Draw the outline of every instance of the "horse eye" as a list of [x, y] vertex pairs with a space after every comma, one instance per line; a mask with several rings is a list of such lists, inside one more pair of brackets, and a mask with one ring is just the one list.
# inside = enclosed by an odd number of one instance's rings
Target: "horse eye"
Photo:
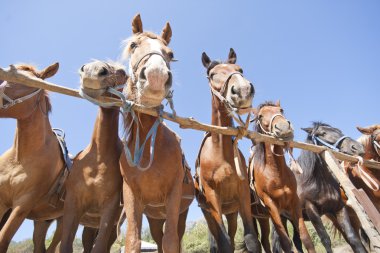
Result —
[[240, 68], [238, 71], [243, 74], [243, 70]]
[[210, 75], [210, 79], [214, 79], [213, 78], [215, 75], [215, 73], [211, 73]]
[[169, 58], [172, 59], [174, 58], [174, 53], [173, 52], [169, 52], [168, 55]]
[[132, 49], [135, 49], [137, 46], [138, 45], [134, 42], [133, 41], [130, 45], [131, 50]]

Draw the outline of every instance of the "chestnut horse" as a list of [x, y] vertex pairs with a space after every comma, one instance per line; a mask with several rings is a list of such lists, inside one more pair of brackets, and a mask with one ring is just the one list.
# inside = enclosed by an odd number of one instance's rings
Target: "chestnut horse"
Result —
[[[321, 215], [326, 215], [343, 235], [346, 240], [350, 245], [354, 252], [364, 253], [366, 251], [361, 242], [357, 233], [353, 228], [348, 214], [347, 207], [342, 198], [339, 184], [330, 172], [326, 163], [320, 155], [310, 151], [302, 150], [298, 162], [303, 170], [303, 174], [296, 174], [298, 195], [301, 201], [304, 218], [310, 220], [315, 228], [327, 252], [329, 253], [333, 252], [331, 246], [331, 240], [321, 220]], [[311, 128], [301, 128], [308, 133], [306, 143], [324, 146], [349, 155], [362, 155], [364, 152], [363, 146], [358, 142], [349, 137], [345, 136], [342, 131], [327, 124], [319, 122], [314, 122]]]
[[[140, 253], [141, 247], [141, 237], [142, 215], [146, 215], [148, 219], [152, 236], [157, 243], [159, 252], [172, 253], [180, 253], [180, 241], [185, 231], [187, 213], [194, 196], [194, 186], [190, 173], [185, 167], [185, 162], [177, 135], [161, 122], [160, 117], [156, 117], [131, 111], [124, 119], [124, 125], [126, 132], [124, 143], [125, 152], [121, 155], [120, 162], [123, 179], [123, 187], [124, 207], [127, 220], [127, 227], [125, 253]], [[127, 98], [132, 101], [148, 107], [161, 107], [161, 103], [169, 94], [172, 83], [172, 75], [170, 69], [170, 63], [173, 59], [173, 52], [168, 46], [173, 32], [167, 22], [160, 36], [143, 30], [141, 18], [139, 14], [133, 18], [132, 25], [133, 36], [127, 42], [123, 55], [125, 59], [129, 58], [130, 77], [125, 92]], [[145, 145], [151, 148], [143, 149]], [[140, 140], [145, 140], [141, 145]], [[165, 222], [165, 230], [162, 229]]]
[[[297, 195], [297, 185], [295, 176], [286, 163], [285, 156], [284, 147], [264, 142], [262, 143], [257, 143], [254, 148], [253, 165], [254, 170], [255, 188], [258, 195], [268, 209], [276, 231], [279, 235], [281, 245], [284, 252], [292, 252], [292, 244], [289, 238], [287, 229], [282, 222], [281, 215], [287, 217], [292, 223], [299, 235], [308, 252], [315, 252], [315, 248], [309, 235], [303, 219], [300, 201]], [[255, 112], [256, 132], [276, 137], [288, 141], [293, 140], [293, 129], [291, 123], [283, 115], [283, 110], [278, 102], [275, 104], [271, 102], [267, 102], [259, 105]], [[298, 250], [302, 251], [302, 247]]]
[[[6, 252], [10, 241], [26, 217], [35, 221], [36, 228], [34, 232], [35, 252], [45, 252], [44, 238], [45, 234], [45, 220], [55, 219], [62, 215], [63, 203], [58, 201], [56, 207], [51, 206], [50, 199], [55, 196], [55, 189], [66, 167], [67, 157], [63, 155], [61, 148], [56, 136], [51, 127], [48, 115], [51, 110], [51, 105], [48, 95], [44, 90], [28, 87], [18, 83], [0, 81], [0, 118], [15, 118], [17, 122], [16, 136], [13, 146], [0, 157], [0, 218], [4, 223], [0, 232], [0, 252]], [[35, 78], [45, 79], [51, 77], [58, 71], [59, 65], [55, 63], [41, 71], [30, 65], [17, 65], [16, 70], [22, 71]], [[53, 245], [58, 242], [55, 237]]]
[[[380, 170], [371, 170], [364, 166], [353, 165], [345, 163], [346, 167], [345, 168], [349, 175], [350, 179], [356, 188], [364, 190], [375, 206], [380, 213], [380, 193], [379, 189], [380, 183]], [[365, 152], [363, 156], [364, 159], [369, 160], [380, 161], [380, 125], [375, 125], [367, 127], [356, 127], [363, 135], [357, 141], [364, 146]]]
[[[118, 136], [119, 112], [119, 108], [108, 104], [100, 104], [98, 115], [96, 119], [92, 137], [89, 145], [74, 158], [72, 169], [66, 183], [66, 192], [64, 208], [62, 239], [60, 250], [61, 253], [69, 253], [73, 252], [72, 246], [79, 223], [92, 228], [99, 228], [94, 247], [91, 252], [109, 252], [112, 244], [109, 243], [112, 231], [116, 232], [115, 225], [121, 212], [120, 201], [120, 194], [122, 187], [122, 178], [120, 173], [119, 160], [122, 149], [122, 144]], [[122, 66], [115, 64], [98, 61], [94, 61], [84, 65], [80, 68], [81, 88], [80, 92], [83, 97], [91, 101], [96, 98], [106, 93], [107, 89], [123, 84], [127, 81], [127, 76]]]
[[[345, 170], [348, 174], [349, 178], [356, 188], [364, 190], [368, 196], [379, 212], [380, 212], [380, 193], [379, 189], [380, 183], [380, 170], [373, 170], [359, 164], [360, 163], [352, 164], [347, 162], [343, 162]], [[363, 156], [364, 159], [369, 160], [380, 161], [380, 125], [375, 125], [367, 127], [357, 127], [358, 130], [363, 134], [358, 140], [364, 147], [365, 152]], [[358, 234], [360, 234], [365, 243], [369, 244], [369, 238], [361, 228], [361, 224], [359, 219], [353, 209], [349, 207], [350, 218], [353, 225]]]
[[[240, 151], [236, 152], [240, 159], [242, 167], [239, 172], [234, 162], [234, 153], [233, 140], [230, 136], [226, 136], [219, 134], [209, 133], [205, 136], [201, 145], [196, 164], [196, 196], [208, 225], [210, 231], [217, 244], [217, 250], [215, 245], [211, 245], [211, 251], [226, 252], [234, 252], [234, 239], [237, 227], [237, 217], [240, 212], [244, 227], [244, 237], [245, 243], [249, 252], [261, 252], [261, 247], [254, 226], [251, 214], [250, 199], [250, 192], [246, 167], [244, 158]], [[211, 61], [205, 52], [202, 55], [202, 63], [207, 70], [207, 74], [209, 81], [209, 85], [212, 92], [212, 116], [211, 124], [219, 126], [232, 126], [233, 122], [232, 115], [233, 111], [244, 112], [250, 110], [254, 93], [254, 87], [248, 80], [243, 77], [241, 67], [236, 64], [236, 54], [231, 47], [227, 62]], [[223, 213], [226, 216], [228, 225], [228, 234], [226, 231], [222, 217]], [[238, 173], [244, 173], [239, 178]]]

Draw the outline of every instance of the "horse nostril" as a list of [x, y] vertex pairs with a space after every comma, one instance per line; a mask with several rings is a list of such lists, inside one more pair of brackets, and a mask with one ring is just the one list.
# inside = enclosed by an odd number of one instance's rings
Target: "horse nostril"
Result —
[[100, 76], [104, 76], [108, 74], [108, 70], [104, 67], [101, 67], [103, 68], [99, 71], [98, 75]]
[[233, 95], [237, 94], [237, 90], [236, 92], [234, 84], [231, 88], [231, 92]]
[[144, 80], [146, 80], [146, 76], [145, 73], [146, 67], [143, 67], [141, 70], [139, 75], [139, 79]]
[[85, 65], [82, 65], [82, 67], [80, 69], [81, 72], [84, 72], [84, 69]]
[[165, 86], [170, 88], [172, 84], [172, 75], [170, 71], [168, 71], [168, 78], [166, 84], [165, 82]]
[[274, 128], [278, 130], [282, 130], [276, 125], [278, 124], [274, 125]]
[[351, 148], [352, 150], [357, 151], [358, 150], [356, 146], [354, 145], [352, 145]]
[[252, 83], [250, 83], [250, 88], [251, 94], [254, 94], [255, 90], [254, 91], [254, 87]]

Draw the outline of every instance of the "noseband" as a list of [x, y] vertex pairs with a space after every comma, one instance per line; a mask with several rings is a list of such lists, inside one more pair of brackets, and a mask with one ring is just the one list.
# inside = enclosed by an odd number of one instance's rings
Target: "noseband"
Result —
[[373, 141], [373, 146], [375, 150], [375, 151], [379, 157], [380, 155], [380, 146], [379, 142], [375, 140], [375, 136], [376, 137], [375, 135], [373, 139], [372, 143]]
[[133, 71], [132, 76], [133, 74], [134, 79], [136, 79], [136, 73], [138, 69], [138, 68], [141, 63], [145, 58], [149, 59], [151, 56], [156, 55], [160, 56], [165, 62], [168, 67], [169, 65], [169, 63], [162, 54], [162, 53], [155, 51], [151, 52], [150, 52], [142, 56], [133, 67], [132, 69]]
[[261, 120], [257, 120], [257, 124], [264, 133], [271, 136], [278, 137], [278, 135], [274, 132], [273, 131], [273, 122], [276, 117], [281, 117], [285, 119], [286, 121], [290, 123], [290, 121], [289, 121], [280, 113], [276, 114], [274, 114], [271, 118], [269, 125], [269, 131], [266, 131], [263, 127], [260, 121]]
[[[0, 85], [0, 109], [7, 109], [15, 105], [23, 102], [33, 97], [38, 94], [41, 90], [42, 89], [37, 89], [37, 90], [27, 95], [16, 99], [12, 99], [8, 96], [5, 93], [5, 88], [6, 88], [8, 83], [7, 81], [3, 81]], [[5, 100], [9, 103], [5, 105], [4, 105], [4, 100]]]
[[210, 76], [207, 76], [208, 80], [209, 78], [209, 83], [210, 89], [213, 95], [215, 95], [226, 107], [229, 111], [233, 111], [234, 112], [238, 111], [238, 109], [233, 107], [230, 103], [225, 97], [225, 94], [224, 94], [231, 78], [235, 75], [239, 75], [243, 77], [244, 79], [244, 76], [239, 72], [232, 72], [227, 78], [222, 87], [220, 91], [215, 90], [211, 85], [212, 79]]
[[349, 138], [349, 137], [345, 135], [339, 138], [334, 144], [330, 144], [320, 138], [313, 133], [311, 137], [314, 144], [317, 145], [319, 143], [335, 151], [339, 151], [339, 149], [338, 147], [344, 139]]

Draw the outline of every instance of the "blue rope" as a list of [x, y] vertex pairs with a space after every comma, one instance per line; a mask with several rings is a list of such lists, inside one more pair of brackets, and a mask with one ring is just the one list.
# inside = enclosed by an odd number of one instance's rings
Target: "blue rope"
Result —
[[315, 145], [318, 145], [318, 142], [331, 149], [335, 151], [339, 151], [338, 145], [345, 139], [349, 137], [345, 135], [338, 139], [334, 144], [330, 144], [313, 134], [311, 137], [312, 137], [312, 140]]

